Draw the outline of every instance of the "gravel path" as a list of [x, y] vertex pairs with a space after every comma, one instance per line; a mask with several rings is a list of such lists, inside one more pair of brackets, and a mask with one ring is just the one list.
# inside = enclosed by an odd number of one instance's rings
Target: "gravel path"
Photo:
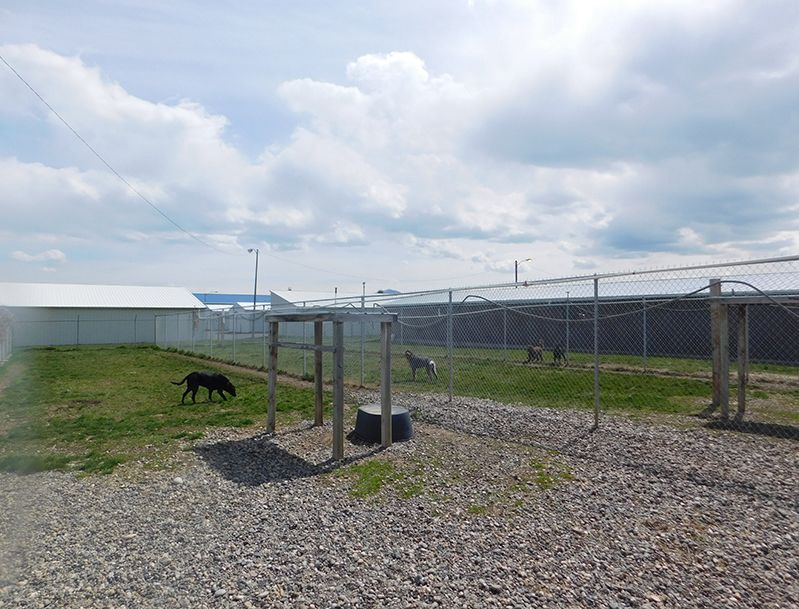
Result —
[[[464, 397], [450, 404], [440, 397], [399, 394], [393, 400], [413, 410], [415, 438], [384, 451], [348, 441], [344, 465], [330, 463], [330, 427], [280, 429], [274, 439], [251, 432], [216, 431], [178, 456], [168, 471], [148, 472], [132, 464], [112, 476], [79, 478], [69, 474], [0, 475], [0, 607], [308, 607], [799, 607], [799, 442], [695, 427], [678, 428], [603, 416], [601, 429], [587, 433], [592, 419], [589, 413], [515, 407]], [[382, 474], [375, 495], [362, 490], [368, 472]], [[349, 396], [361, 402], [376, 400], [376, 395], [362, 390]]]

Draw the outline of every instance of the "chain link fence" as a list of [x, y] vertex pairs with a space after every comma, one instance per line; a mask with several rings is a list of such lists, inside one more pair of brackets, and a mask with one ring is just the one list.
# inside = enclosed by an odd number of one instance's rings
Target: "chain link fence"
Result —
[[4, 364], [11, 356], [13, 351], [12, 315], [6, 310], [0, 307], [0, 365]]
[[[477, 397], [534, 406], [593, 409], [596, 424], [602, 411], [637, 415], [698, 415], [714, 417], [719, 426], [745, 423], [765, 433], [795, 437], [799, 428], [799, 289], [799, 261], [793, 258], [626, 274], [598, 275], [511, 284], [337, 300], [336, 306], [395, 313], [399, 318], [393, 329], [392, 375], [395, 391]], [[158, 345], [202, 354], [255, 367], [266, 367], [269, 326], [265, 312], [213, 313], [158, 317], [155, 333]], [[345, 323], [345, 380], [351, 384], [376, 387], [379, 382], [379, 323]], [[280, 371], [311, 380], [313, 371], [312, 351], [280, 349]], [[281, 341], [313, 343], [313, 323], [281, 323]], [[405, 352], [435, 361], [435, 368], [411, 370]], [[717, 323], [713, 308], [724, 313], [724, 324]], [[325, 328], [324, 343], [331, 345], [330, 328]], [[325, 358], [324, 375], [330, 378], [330, 362]], [[330, 302], [304, 305], [329, 308]]]

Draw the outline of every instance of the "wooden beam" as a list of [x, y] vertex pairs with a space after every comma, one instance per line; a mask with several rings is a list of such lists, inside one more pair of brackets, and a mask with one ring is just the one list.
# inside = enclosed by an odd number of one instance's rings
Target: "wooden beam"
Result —
[[301, 343], [289, 342], [281, 342], [277, 343], [279, 347], [291, 348], [300, 350], [328, 352], [333, 353], [335, 349], [333, 346], [310, 345]]
[[[323, 423], [323, 371], [322, 352], [321, 349], [314, 352], [314, 376], [315, 398], [315, 425], [320, 427]], [[323, 323], [320, 321], [314, 323], [314, 345], [321, 348], [323, 341]]]
[[333, 338], [335, 350], [333, 355], [334, 363], [333, 415], [333, 460], [341, 460], [344, 456], [344, 355], [343, 322], [339, 321], [333, 321]]
[[738, 348], [737, 365], [738, 387], [738, 396], [737, 412], [735, 418], [736, 422], [741, 422], [745, 415], [746, 390], [748, 383], [749, 351], [748, 336], [748, 305], [738, 305]]
[[275, 433], [276, 405], [276, 388], [278, 357], [278, 340], [279, 326], [278, 322], [270, 322], [269, 353], [268, 376], [268, 399], [267, 422], [267, 433]]
[[392, 415], [391, 392], [391, 322], [381, 322], [381, 442], [383, 447], [389, 447], [392, 443]]
[[[722, 419], [729, 419], [729, 357], [728, 320], [727, 305], [717, 302], [711, 302], [711, 331], [713, 362], [712, 382], [713, 386], [713, 399], [711, 411], [720, 406]], [[721, 284], [719, 278], [710, 279], [710, 297], [721, 297]]]

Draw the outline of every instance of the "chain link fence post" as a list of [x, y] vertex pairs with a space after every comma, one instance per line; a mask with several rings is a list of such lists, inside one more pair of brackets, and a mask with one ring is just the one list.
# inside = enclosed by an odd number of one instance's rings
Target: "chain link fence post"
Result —
[[[363, 319], [360, 322], [360, 386], [363, 387], [364, 385], [364, 377], [365, 355], [365, 351], [364, 332], [365, 328]], [[361, 295], [361, 314], [365, 313], [365, 295]]]
[[267, 331], [266, 310], [264, 309], [261, 316], [262, 324], [262, 368], [267, 368]]
[[[307, 377], [307, 350], [303, 349], [302, 355], [303, 359], [303, 377]], [[302, 323], [302, 331], [303, 345], [307, 345], [307, 328], [306, 323], [304, 320]], [[304, 309], [307, 303], [303, 302], [303, 307]]]
[[507, 350], [508, 346], [507, 333], [507, 308], [503, 307], [503, 361], [507, 360]]
[[599, 422], [600, 398], [600, 383], [599, 372], [600, 368], [599, 343], [599, 279], [594, 276], [594, 325], [593, 330], [594, 348], [594, 422], [593, 429], [597, 429]]
[[642, 333], [643, 343], [642, 347], [643, 351], [643, 369], [646, 373], [648, 369], [648, 355], [647, 332], [647, 308], [646, 299], [644, 296], [642, 299]]
[[449, 290], [448, 295], [447, 329], [447, 334], [446, 338], [447, 342], [447, 356], [449, 373], [448, 374], [448, 390], [449, 402], [452, 402], [453, 392], [453, 311], [452, 290]]

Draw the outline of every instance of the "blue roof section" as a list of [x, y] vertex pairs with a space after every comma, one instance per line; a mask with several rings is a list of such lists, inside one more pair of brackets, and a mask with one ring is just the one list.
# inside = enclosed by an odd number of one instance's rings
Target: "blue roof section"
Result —
[[[196, 298], [205, 304], [234, 304], [242, 302], [253, 302], [253, 294], [233, 294], [211, 293], [193, 293]], [[256, 303], [270, 303], [272, 298], [268, 295], [256, 295]]]

